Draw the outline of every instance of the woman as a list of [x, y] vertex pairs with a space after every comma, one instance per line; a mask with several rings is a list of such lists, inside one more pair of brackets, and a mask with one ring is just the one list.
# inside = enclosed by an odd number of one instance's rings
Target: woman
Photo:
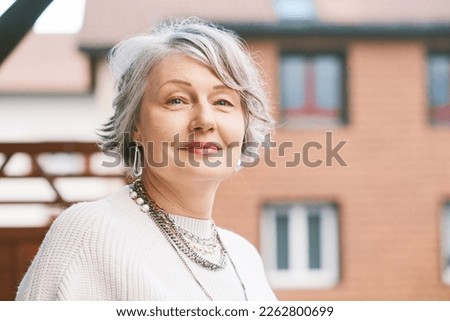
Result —
[[197, 19], [188, 20], [163, 24], [151, 33], [132, 37], [118, 44], [110, 53], [110, 65], [118, 85], [118, 93], [114, 103], [115, 113], [104, 129], [102, 146], [105, 151], [118, 150], [136, 179], [131, 185], [102, 200], [73, 205], [62, 213], [53, 224], [29, 270], [20, 285], [17, 300], [269, 300], [276, 299], [266, 280], [260, 257], [252, 245], [235, 233], [216, 227], [211, 217], [215, 194], [220, 183], [234, 173], [250, 147], [258, 145], [273, 123], [258, 73], [250, 57], [237, 38], [230, 33]]

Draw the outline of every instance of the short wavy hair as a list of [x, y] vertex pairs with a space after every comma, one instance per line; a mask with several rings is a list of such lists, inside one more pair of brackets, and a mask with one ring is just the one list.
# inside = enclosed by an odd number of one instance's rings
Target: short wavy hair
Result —
[[120, 153], [127, 167], [134, 163], [134, 154], [129, 151], [135, 144], [131, 138], [136, 129], [142, 97], [146, 88], [148, 77], [152, 70], [163, 58], [175, 53], [185, 54], [211, 67], [222, 82], [239, 93], [244, 111], [246, 128], [241, 153], [241, 160], [245, 160], [251, 148], [259, 147], [265, 136], [273, 129], [274, 121], [270, 112], [270, 106], [264, 88], [263, 82], [256, 65], [241, 39], [229, 31], [210, 22], [196, 18], [172, 19], [162, 23], [148, 33], [135, 35], [124, 40], [111, 49], [108, 56], [110, 69], [116, 82], [117, 95], [113, 102], [114, 114], [103, 127], [100, 134], [101, 141], [100, 146], [103, 151], [116, 151]]

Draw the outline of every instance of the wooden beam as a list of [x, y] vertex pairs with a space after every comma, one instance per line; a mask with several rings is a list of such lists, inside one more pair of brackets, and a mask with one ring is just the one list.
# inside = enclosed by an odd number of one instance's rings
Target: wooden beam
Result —
[[0, 18], [0, 65], [13, 50], [33, 26], [35, 22], [52, 1], [53, 0], [16, 0], [4, 14]]

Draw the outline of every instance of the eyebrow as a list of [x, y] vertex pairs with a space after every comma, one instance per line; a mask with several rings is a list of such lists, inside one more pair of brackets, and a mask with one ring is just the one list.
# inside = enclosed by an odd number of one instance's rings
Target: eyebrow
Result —
[[173, 79], [169, 80], [162, 84], [160, 87], [161, 88], [167, 84], [172, 83], [177, 83], [182, 84], [187, 86], [192, 87], [192, 84], [186, 81], [178, 79]]
[[214, 89], [227, 89], [232, 90], [231, 88], [223, 84], [219, 85], [217, 85], [212, 88]]
[[[178, 79], [171, 79], [162, 84], [160, 87], [161, 88], [167, 84], [172, 83], [177, 83], [188, 86], [188, 87], [192, 87], [192, 85], [190, 82]], [[231, 88], [223, 84], [221, 84], [213, 87], [213, 89], [225, 89], [232, 90]]]

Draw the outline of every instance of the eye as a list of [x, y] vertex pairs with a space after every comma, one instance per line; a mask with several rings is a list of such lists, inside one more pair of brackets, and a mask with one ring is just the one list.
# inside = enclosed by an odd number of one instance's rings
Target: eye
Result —
[[189, 97], [186, 97], [177, 95], [175, 96], [170, 96], [166, 99], [165, 104], [168, 108], [183, 108], [187, 105], [190, 104], [190, 100]]
[[174, 98], [169, 99], [168, 104], [175, 105], [180, 105], [184, 103], [183, 99], [182, 99], [178, 97], [174, 97]]
[[219, 100], [214, 104], [221, 106], [234, 106], [231, 102], [225, 99], [221, 99]]

